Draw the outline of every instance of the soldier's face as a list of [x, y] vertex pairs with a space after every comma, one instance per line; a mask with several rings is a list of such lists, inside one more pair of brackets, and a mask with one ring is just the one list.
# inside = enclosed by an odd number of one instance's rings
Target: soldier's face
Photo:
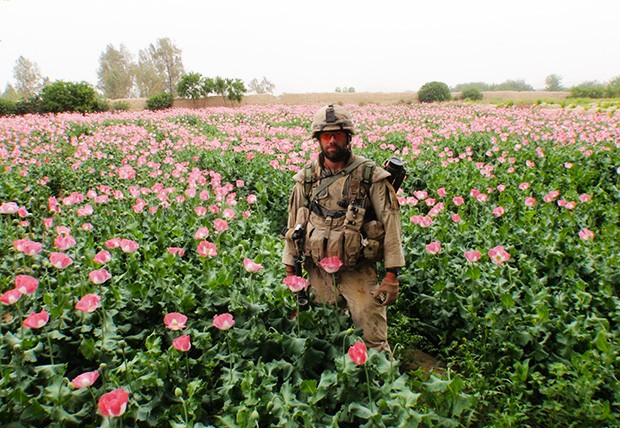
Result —
[[333, 162], [339, 162], [346, 159], [348, 151], [348, 140], [346, 132], [342, 131], [329, 131], [327, 132], [322, 132], [319, 136], [319, 141], [323, 155], [329, 160]]

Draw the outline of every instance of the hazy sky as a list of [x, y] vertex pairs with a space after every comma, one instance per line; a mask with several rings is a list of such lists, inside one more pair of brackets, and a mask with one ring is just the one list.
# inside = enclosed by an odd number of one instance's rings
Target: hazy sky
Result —
[[110, 43], [118, 49], [122, 43], [135, 55], [160, 38], [168, 37], [181, 49], [185, 69], [210, 77], [240, 78], [247, 83], [264, 76], [275, 85], [275, 93], [332, 92], [338, 87], [354, 87], [356, 91], [415, 91], [427, 81], [439, 80], [451, 86], [460, 83], [478, 81], [493, 83], [522, 79], [536, 88], [544, 88], [545, 76], [559, 74], [565, 87], [594, 79], [602, 83], [620, 74], [620, 0], [418, 0], [401, 1], [319, 0], [308, 1], [252, 0], [104, 0], [0, 0], [0, 93], [8, 83], [14, 84], [13, 69], [20, 55], [38, 64], [43, 75], [53, 80], [96, 82], [100, 55]]

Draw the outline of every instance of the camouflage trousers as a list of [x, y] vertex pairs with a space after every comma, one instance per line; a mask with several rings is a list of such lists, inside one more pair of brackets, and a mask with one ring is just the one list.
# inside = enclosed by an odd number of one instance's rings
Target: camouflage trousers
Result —
[[387, 322], [386, 307], [377, 302], [371, 293], [379, 287], [377, 274], [373, 265], [363, 264], [354, 268], [343, 268], [338, 272], [334, 274], [336, 279], [336, 289], [334, 289], [333, 276], [311, 262], [306, 267], [309, 283], [309, 289], [315, 303], [332, 304], [336, 303], [339, 307], [347, 309], [355, 326], [363, 329], [363, 338], [367, 347], [382, 351], [391, 352], [387, 339]]

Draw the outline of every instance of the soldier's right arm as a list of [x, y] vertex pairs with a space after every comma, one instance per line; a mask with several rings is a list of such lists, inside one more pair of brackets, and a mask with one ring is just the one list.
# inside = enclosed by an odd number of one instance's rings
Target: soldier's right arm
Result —
[[[289, 198], [288, 207], [288, 213], [287, 228], [291, 230], [295, 229], [298, 210], [305, 205], [305, 197], [303, 184], [299, 182], [296, 182]], [[294, 266], [295, 262], [295, 258], [297, 251], [293, 243], [286, 239], [284, 241], [284, 248], [282, 257], [282, 261], [285, 265]]]

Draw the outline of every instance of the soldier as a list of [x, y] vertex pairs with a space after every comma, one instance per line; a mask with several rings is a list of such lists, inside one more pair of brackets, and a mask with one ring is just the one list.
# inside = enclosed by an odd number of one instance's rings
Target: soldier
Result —
[[[310, 294], [315, 302], [334, 304], [347, 308], [355, 325], [363, 329], [363, 337], [368, 347], [388, 351], [386, 305], [394, 303], [399, 293], [398, 272], [405, 264], [401, 241], [401, 228], [399, 206], [394, 188], [389, 179], [392, 175], [372, 161], [352, 153], [351, 144], [354, 128], [349, 112], [339, 105], [322, 106], [315, 114], [311, 129], [312, 137], [318, 140], [321, 151], [317, 160], [308, 164], [294, 176], [295, 184], [289, 200], [287, 232], [282, 260], [286, 267], [286, 276], [301, 275], [299, 262], [302, 258], [308, 277]], [[321, 267], [321, 261], [337, 257], [344, 265], [335, 273], [336, 285], [334, 290], [332, 275]], [[376, 262], [384, 262], [386, 274], [379, 285]]]

